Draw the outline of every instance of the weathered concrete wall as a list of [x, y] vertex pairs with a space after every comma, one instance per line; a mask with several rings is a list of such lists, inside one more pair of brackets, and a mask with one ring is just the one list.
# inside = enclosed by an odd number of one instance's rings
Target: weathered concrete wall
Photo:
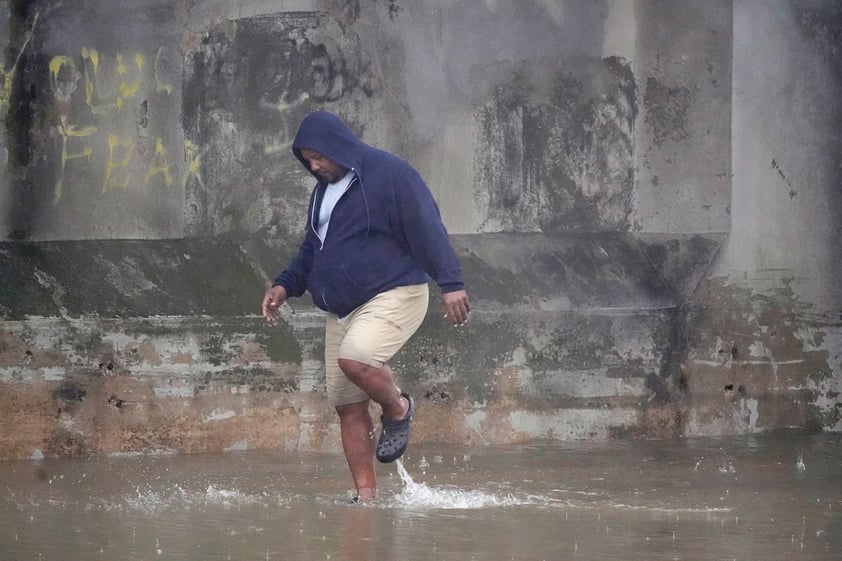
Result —
[[[326, 108], [341, 114], [364, 139], [410, 159], [429, 181], [463, 263], [475, 311], [469, 329], [447, 330], [438, 317], [435, 289], [429, 317], [414, 341], [394, 359], [403, 386], [419, 397], [416, 439], [499, 444], [538, 438], [593, 438], [735, 432], [796, 424], [839, 429], [839, 265], [833, 241], [839, 233], [837, 147], [839, 74], [830, 67], [841, 31], [833, 4], [710, 1], [536, 0], [525, 2], [235, 0], [54, 3], [46, 1], [8, 3], [8, 160], [0, 209], [0, 418], [0, 457], [242, 449], [338, 450], [337, 421], [323, 400], [321, 316], [305, 299], [293, 302], [278, 327], [267, 327], [256, 315], [263, 288], [295, 250], [312, 181], [288, 152], [297, 122], [311, 109]], [[776, 28], [761, 41], [753, 17]], [[783, 180], [790, 189], [769, 198], [768, 187]]]
[[730, 0], [717, 0], [709, 2], [678, 2], [657, 0], [638, 3], [637, 17], [638, 39], [635, 64], [641, 103], [635, 138], [635, 162], [638, 182], [632, 219], [634, 229], [641, 232], [706, 234], [726, 233], [730, 230], [731, 146], [731, 96], [732, 4]]
[[13, 45], [9, 57], [18, 61], [11, 89], [11, 102], [6, 121], [9, 138], [8, 203], [3, 209], [9, 228], [2, 234], [10, 239], [48, 240], [54, 239], [162, 238], [182, 236], [185, 166], [180, 165], [189, 149], [179, 125], [182, 31], [179, 22], [179, 5], [150, 1], [118, 3], [101, 0], [81, 3], [12, 2]]
[[611, 37], [610, 23], [630, 16], [627, 2], [597, 2], [457, 3], [428, 2], [350, 3], [324, 11], [297, 11], [285, 13], [256, 11], [249, 17], [218, 22], [213, 16], [228, 15], [232, 10], [206, 8], [190, 25], [203, 30], [187, 57], [184, 97], [184, 123], [188, 143], [200, 147], [195, 158], [202, 172], [188, 177], [188, 230], [194, 234], [247, 233], [289, 234], [298, 228], [298, 220], [311, 186], [287, 152], [297, 121], [313, 107], [326, 104], [344, 116], [370, 143], [391, 147], [416, 164], [440, 201], [444, 218], [452, 233], [514, 231], [627, 230], [634, 191], [633, 132], [637, 109], [637, 89], [632, 73], [633, 44], [607, 47], [625, 50], [605, 55], [605, 38]]
[[[250, 312], [263, 282], [260, 272], [290, 257], [290, 245], [200, 240], [50, 242], [5, 244], [0, 257], [2, 286], [16, 289], [3, 292], [4, 320], [0, 333], [0, 410], [4, 425], [4, 457], [149, 451], [195, 451], [280, 446], [290, 449], [337, 449], [335, 417], [324, 404], [322, 315], [304, 302], [295, 302], [277, 327], [267, 326]], [[454, 236], [477, 310], [469, 330], [450, 331], [433, 311], [415, 340], [394, 360], [404, 387], [417, 394], [426, 412], [419, 416], [416, 437], [423, 440], [501, 443], [541, 437], [583, 438], [675, 432], [674, 423], [640, 401], [659, 406], [669, 403], [673, 391], [663, 366], [675, 320], [669, 288], [644, 256], [640, 241], [622, 233], [598, 233], [572, 239], [539, 234]], [[92, 253], [98, 257], [83, 269], [72, 265]], [[599, 282], [589, 282], [599, 270]]]
[[[3, 187], [0, 191], [0, 209], [8, 209], [10, 205], [11, 190], [7, 188], [9, 181], [7, 174], [7, 165], [9, 152], [6, 127], [0, 127], [0, 168], [2, 168], [2, 179], [0, 183]], [[0, 112], [5, 115], [8, 111], [11, 93], [6, 84], [11, 85], [12, 77], [17, 73], [16, 66], [16, 57], [9, 62], [10, 57], [7, 53], [4, 57], [3, 75], [4, 83], [3, 95], [0, 99]], [[10, 10], [8, 1], [1, 1], [0, 6], [0, 45], [10, 45]], [[0, 239], [6, 239], [6, 234], [11, 229], [9, 212], [0, 211]]]
[[708, 2], [647, 1], [637, 3], [636, 18], [637, 38], [634, 62], [640, 110], [635, 124], [634, 149], [636, 180], [629, 228], [648, 244], [647, 256], [679, 292], [677, 302], [681, 302], [693, 292], [708, 269], [715, 248], [721, 245], [731, 227], [731, 54], [733, 37], [732, 4], [730, 0]]
[[732, 150], [733, 170], [731, 233], [712, 271], [689, 305], [689, 340], [685, 375], [690, 401], [688, 431], [694, 434], [760, 430], [784, 426], [842, 429], [842, 297], [840, 236], [842, 232], [842, 170], [839, 166], [842, 118], [842, 69], [838, 57], [842, 42], [842, 6], [835, 2], [772, 2], [740, 0], [734, 5], [734, 54]]

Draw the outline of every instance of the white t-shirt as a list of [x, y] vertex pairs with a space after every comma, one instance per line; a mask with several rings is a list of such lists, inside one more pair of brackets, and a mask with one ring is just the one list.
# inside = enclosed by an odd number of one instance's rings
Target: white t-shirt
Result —
[[325, 189], [325, 192], [322, 198], [319, 212], [317, 232], [321, 240], [324, 241], [328, 228], [330, 217], [337, 202], [342, 195], [349, 187], [355, 176], [354, 171], [349, 171], [344, 177], [335, 183], [328, 184]]

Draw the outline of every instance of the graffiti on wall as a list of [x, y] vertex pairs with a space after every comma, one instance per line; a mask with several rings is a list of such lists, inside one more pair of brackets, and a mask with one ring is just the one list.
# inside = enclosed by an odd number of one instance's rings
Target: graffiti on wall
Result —
[[264, 232], [270, 235], [296, 234], [302, 229], [301, 218], [305, 213], [311, 184], [289, 151], [300, 118], [316, 108], [326, 108], [341, 113], [343, 108], [374, 93], [366, 76], [368, 71], [354, 46], [355, 38], [346, 38], [335, 22], [320, 12], [300, 12], [248, 18], [226, 23], [208, 32], [202, 43], [187, 56], [183, 86], [184, 130], [187, 141], [185, 183], [189, 233], [201, 235], [237, 234]]
[[[62, 198], [68, 167], [78, 162], [89, 166], [92, 161], [103, 162], [100, 170], [92, 172], [93, 177], [102, 177], [100, 184], [103, 193], [113, 189], [126, 189], [147, 186], [155, 180], [168, 187], [174, 183], [175, 165], [160, 136], [149, 136], [149, 101], [140, 94], [151, 92], [168, 96], [172, 94], [173, 86], [160, 72], [161, 62], [164, 58], [164, 48], [157, 49], [150, 63], [148, 55], [138, 52], [127, 55], [118, 52], [109, 58], [94, 48], [83, 47], [77, 58], [67, 55], [54, 55], [49, 62], [49, 83], [56, 113], [49, 133], [60, 142], [56, 165], [58, 171], [53, 193], [54, 204]], [[137, 133], [131, 136], [122, 132], [133, 128]]]
[[[14, 83], [7, 100], [9, 119], [9, 168], [14, 178], [9, 205], [3, 209], [10, 216], [10, 238], [44, 237], [52, 239], [120, 236], [145, 237], [300, 231], [289, 215], [302, 216], [311, 185], [302, 185], [301, 170], [288, 151], [300, 118], [316, 107], [360, 115], [359, 101], [374, 94], [371, 66], [363, 61], [356, 35], [323, 12], [292, 12], [219, 23], [179, 44], [179, 32], [157, 20], [142, 46], [124, 45], [92, 24], [82, 41], [77, 43], [78, 20], [58, 8], [42, 18], [19, 67], [7, 70], [7, 83]], [[30, 16], [17, 21], [32, 28], [38, 19]], [[190, 51], [182, 52], [181, 45], [190, 43]]]
[[[8, 154], [7, 175], [9, 194], [0, 210], [6, 214], [9, 229], [1, 234], [13, 239], [82, 239], [110, 237], [171, 237], [180, 233], [183, 196], [182, 136], [177, 118], [180, 98], [181, 50], [173, 24], [163, 8], [152, 16], [135, 2], [136, 9], [147, 15], [124, 31], [114, 22], [88, 17], [98, 10], [95, 4], [31, 2], [10, 13], [10, 33], [13, 48], [19, 48], [17, 63], [6, 72], [2, 102], [5, 110]], [[130, 12], [121, 18], [131, 20]]]

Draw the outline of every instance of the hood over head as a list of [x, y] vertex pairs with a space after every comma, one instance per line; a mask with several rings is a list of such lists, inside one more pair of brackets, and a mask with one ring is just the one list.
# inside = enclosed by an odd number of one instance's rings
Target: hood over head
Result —
[[292, 145], [292, 149], [294, 154], [306, 169], [312, 173], [301, 153], [304, 148], [316, 151], [334, 162], [352, 170], [358, 171], [367, 145], [353, 133], [340, 117], [333, 113], [325, 111], [316, 111], [307, 115], [300, 124]]

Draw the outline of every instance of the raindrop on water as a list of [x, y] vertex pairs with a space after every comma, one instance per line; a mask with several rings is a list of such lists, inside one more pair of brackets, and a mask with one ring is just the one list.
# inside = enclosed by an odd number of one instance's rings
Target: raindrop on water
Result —
[[796, 464], [796, 468], [799, 472], [803, 472], [806, 471], [806, 468], [803, 457], [803, 453], [799, 453], [798, 456]]

